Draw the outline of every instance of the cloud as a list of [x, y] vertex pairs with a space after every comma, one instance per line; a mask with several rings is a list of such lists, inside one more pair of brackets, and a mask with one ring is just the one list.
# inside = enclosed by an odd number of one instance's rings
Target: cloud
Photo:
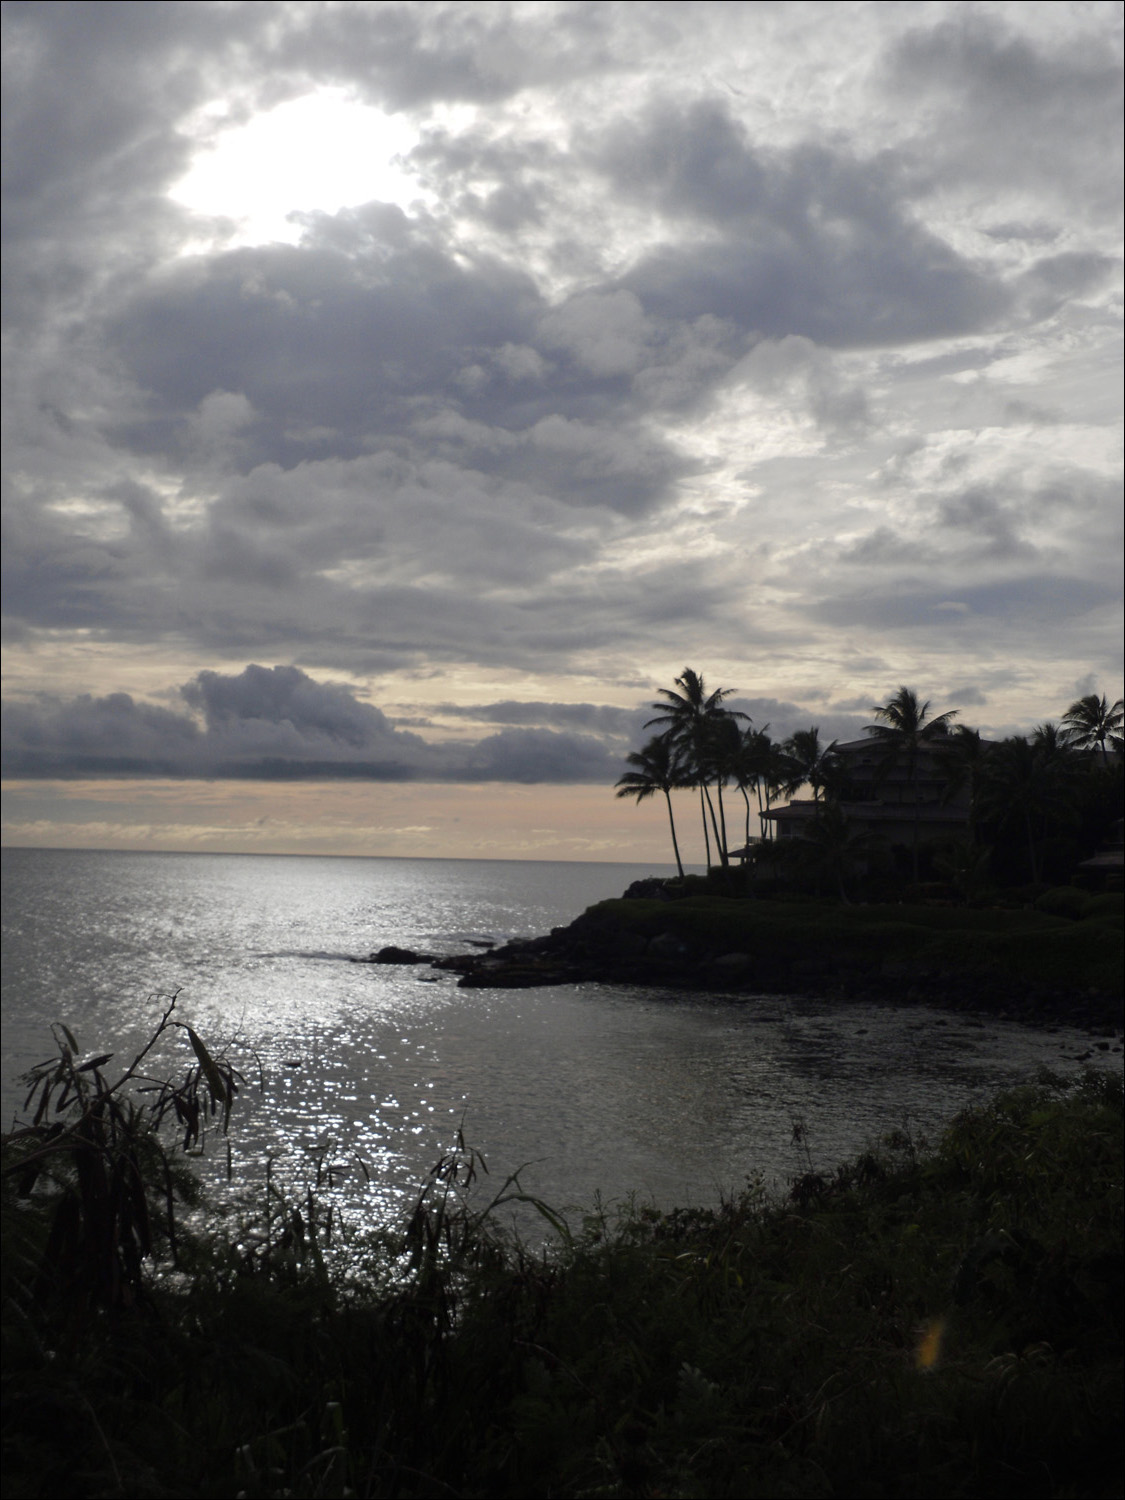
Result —
[[790, 334], [781, 340], [762, 339], [729, 374], [730, 384], [743, 383], [788, 405], [791, 409], [798, 404], [806, 408], [821, 427], [842, 432], [861, 430], [869, 424], [868, 398], [863, 389], [842, 379], [830, 355], [807, 338]]
[[[235, 675], [204, 670], [178, 690], [190, 714], [135, 701], [129, 694], [84, 695], [68, 700], [46, 697], [4, 705], [3, 772], [14, 779], [125, 776], [282, 780], [329, 779], [550, 782], [557, 783], [612, 781], [619, 771], [621, 723], [614, 709], [605, 709], [602, 734], [515, 727], [473, 742], [432, 746], [419, 735], [396, 728], [379, 708], [361, 701], [347, 685], [318, 680], [296, 667], [251, 665]], [[596, 724], [597, 713], [577, 717]]]
[[[1082, 212], [1117, 217], [1108, 187], [1115, 174], [1106, 167], [1120, 160], [1121, 73], [1119, 16], [1111, 19], [1108, 8], [1093, 7], [1072, 26], [1027, 28], [1021, 36], [1020, 20], [1010, 8], [989, 13], [977, 7], [954, 6], [934, 23], [914, 25], [886, 52], [884, 84], [900, 103], [909, 101], [929, 127], [916, 149], [927, 156], [926, 175], [995, 184], [1006, 194], [1030, 189], [1053, 198], [1081, 203]], [[1088, 149], [1074, 154], [1073, 142], [1080, 137]]]
[[923, 575], [905, 575], [894, 586], [824, 599], [815, 612], [823, 619], [842, 628], [859, 624], [891, 631], [931, 629], [938, 620], [942, 630], [951, 631], [960, 616], [963, 630], [978, 632], [999, 622], [1014, 631], [1058, 629], [1079, 621], [1115, 597], [1114, 586], [1085, 580], [1042, 574], [1007, 583], [999, 582], [961, 588], [953, 611], [949, 600]]
[[4, 774], [14, 776], [177, 774], [197, 760], [200, 738], [198, 728], [190, 718], [150, 704], [136, 703], [129, 694], [117, 693], [98, 698], [86, 694], [67, 702], [46, 698], [33, 703], [9, 703], [4, 706], [3, 735]]
[[648, 714], [642, 710], [620, 708], [604, 704], [507, 700], [486, 704], [470, 705], [442, 704], [439, 711], [445, 716], [469, 719], [479, 723], [492, 723], [539, 728], [554, 727], [595, 732], [608, 737], [633, 736], [638, 732]]
[[869, 160], [818, 145], [768, 152], [756, 148], [727, 106], [711, 101], [684, 108], [660, 107], [639, 121], [619, 124], [590, 148], [593, 162], [610, 176], [616, 193], [641, 198], [685, 227], [646, 255], [621, 279], [651, 315], [676, 320], [712, 315], [772, 339], [798, 335], [831, 346], [865, 345], [953, 334], [987, 326], [1005, 310], [1009, 296], [1001, 284], [918, 224], [894, 190], [899, 169], [892, 153]]
[[[5, 6], [6, 117], [4, 629], [23, 701], [14, 753], [151, 765], [374, 766], [387, 775], [454, 775], [454, 750], [413, 740], [370, 705], [410, 698], [413, 675], [450, 679], [437, 699], [487, 680], [499, 735], [457, 774], [590, 773], [627, 738], [634, 685], [681, 661], [723, 659], [773, 701], [845, 699], [909, 640], [922, 667], [958, 650], [950, 681], [983, 682], [997, 651], [1024, 685], [1065, 650], [1067, 681], [1111, 661], [1120, 590], [1119, 14], [1108, 7], [993, 7], [471, 6]], [[416, 202], [299, 208], [292, 243], [254, 245], [168, 196], [199, 154], [263, 110], [321, 91], [396, 113], [417, 143], [400, 164], [420, 187]], [[268, 678], [288, 713], [250, 713], [249, 660], [302, 663], [325, 693]], [[193, 682], [181, 732], [145, 714], [159, 674]], [[225, 693], [248, 709], [211, 722]], [[608, 700], [582, 721], [574, 695]]]
[[612, 782], [620, 772], [620, 755], [607, 750], [604, 744], [593, 737], [531, 729], [519, 730], [513, 729], [485, 738], [458, 768], [457, 779], [472, 780], [566, 783], [573, 782]]
[[537, 327], [538, 338], [547, 348], [566, 351], [581, 367], [597, 377], [631, 374], [641, 366], [649, 336], [644, 310], [636, 296], [626, 290], [607, 293], [584, 293], [570, 299], [557, 310], [544, 316]]
[[352, 750], [361, 748], [395, 735], [381, 710], [359, 702], [345, 686], [316, 682], [295, 666], [277, 666], [271, 669], [252, 664], [236, 677], [205, 670], [180, 690], [185, 702], [203, 715], [208, 734], [228, 734], [250, 723], [291, 729], [303, 737], [319, 737]]

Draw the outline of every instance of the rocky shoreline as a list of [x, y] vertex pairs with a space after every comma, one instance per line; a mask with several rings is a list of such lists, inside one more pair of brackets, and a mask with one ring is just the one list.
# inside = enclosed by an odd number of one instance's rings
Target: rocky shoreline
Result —
[[931, 1006], [1013, 1019], [1036, 1026], [1064, 1025], [1085, 1029], [1103, 1039], [1120, 1037], [1124, 1018], [1122, 996], [1093, 988], [1039, 981], [995, 970], [840, 953], [832, 946], [812, 941], [796, 954], [775, 943], [751, 952], [686, 933], [673, 918], [653, 933], [642, 933], [621, 918], [614, 903], [602, 903], [546, 935], [452, 956], [438, 956], [390, 946], [372, 953], [363, 963], [421, 965], [457, 974], [460, 987], [518, 988], [583, 983], [652, 987], [732, 996], [812, 994], [828, 999]]

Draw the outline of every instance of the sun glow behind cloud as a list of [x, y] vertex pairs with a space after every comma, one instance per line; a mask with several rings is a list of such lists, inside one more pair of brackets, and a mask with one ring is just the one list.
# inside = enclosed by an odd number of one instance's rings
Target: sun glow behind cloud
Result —
[[406, 206], [427, 195], [400, 160], [418, 141], [418, 131], [402, 117], [349, 99], [342, 90], [321, 89], [255, 116], [244, 126], [223, 125], [220, 105], [206, 115], [206, 136], [189, 172], [168, 193], [173, 200], [201, 215], [230, 218], [238, 222], [234, 245], [249, 246], [280, 242], [298, 244], [303, 231], [296, 214], [318, 211], [329, 213], [375, 200]]

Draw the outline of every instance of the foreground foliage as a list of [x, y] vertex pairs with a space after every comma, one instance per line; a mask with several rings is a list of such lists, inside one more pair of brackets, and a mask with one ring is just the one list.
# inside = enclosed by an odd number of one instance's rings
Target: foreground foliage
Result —
[[353, 1246], [349, 1271], [332, 1271], [313, 1204], [277, 1206], [225, 1239], [208, 1242], [179, 1224], [176, 1274], [154, 1239], [142, 1274], [81, 1284], [46, 1251], [72, 1180], [27, 1179], [38, 1122], [5, 1145], [4, 1399], [6, 1488], [11, 1495], [101, 1495], [1108, 1496], [1120, 1492], [1122, 1281], [1122, 1091], [1119, 1079], [1093, 1074], [1075, 1091], [1049, 1080], [961, 1117], [931, 1152], [898, 1135], [830, 1176], [806, 1172], [779, 1202], [757, 1185], [715, 1211], [592, 1213], [542, 1253], [512, 1243], [464, 1193], [481, 1161], [462, 1145], [440, 1163], [403, 1231]]

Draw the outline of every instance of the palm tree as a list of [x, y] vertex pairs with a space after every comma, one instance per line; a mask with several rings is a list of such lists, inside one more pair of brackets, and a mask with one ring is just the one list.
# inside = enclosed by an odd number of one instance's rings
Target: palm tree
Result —
[[795, 731], [784, 744], [784, 750], [792, 763], [795, 780], [793, 788], [806, 783], [812, 788], [814, 804], [819, 806], [821, 792], [833, 769], [837, 741], [825, 746], [820, 745], [818, 725], [810, 729]]
[[846, 883], [849, 875], [857, 868], [863, 868], [879, 841], [875, 835], [854, 828], [837, 802], [828, 802], [809, 822], [801, 836], [802, 844], [807, 850], [816, 870], [819, 896], [819, 876], [822, 871], [835, 878], [841, 903], [850, 904]]
[[936, 759], [946, 783], [941, 798], [946, 805], [967, 791], [968, 799], [968, 829], [970, 843], [976, 843], [977, 804], [981, 780], [984, 773], [989, 747], [978, 730], [962, 725], [957, 725], [936, 752]]
[[1065, 766], [1068, 770], [1073, 768], [1072, 742], [1060, 725], [1049, 721], [1036, 726], [1031, 741], [1042, 758], [1047, 764]]
[[1032, 739], [1012, 737], [991, 748], [986, 762], [980, 795], [981, 811], [1001, 830], [1010, 825], [1019, 826], [1025, 836], [1032, 882], [1038, 885], [1040, 872], [1036, 832], [1042, 834], [1050, 821], [1065, 821], [1074, 801], [1073, 760], [1061, 738], [1057, 726], [1047, 723], [1038, 727]]
[[683, 757], [694, 768], [694, 780], [700, 791], [707, 861], [710, 866], [710, 840], [707, 824], [709, 814], [722, 865], [729, 863], [725, 840], [720, 829], [707, 785], [715, 771], [715, 730], [717, 722], [724, 718], [745, 718], [723, 708], [723, 701], [736, 690], [723, 687], [708, 693], [703, 676], [686, 667], [671, 689], [659, 689], [658, 693], [665, 701], [651, 705], [661, 711], [645, 727], [662, 726]]
[[917, 695], [905, 686], [901, 686], [885, 705], [872, 707], [879, 723], [867, 726], [866, 732], [878, 740], [884, 752], [879, 772], [884, 779], [898, 764], [904, 764], [914, 809], [913, 852], [913, 879], [917, 884], [920, 822], [920, 807], [917, 791], [917, 771], [921, 752], [936, 739], [943, 738], [949, 733], [949, 722], [959, 711], [951, 710], [929, 719], [929, 702], [919, 703]]
[[675, 828], [670, 791], [685, 785], [685, 767], [679, 751], [669, 735], [653, 737], [642, 749], [626, 755], [626, 762], [636, 769], [624, 774], [616, 784], [615, 795], [619, 798], [632, 796], [639, 803], [658, 792], [663, 793], [666, 801], [675, 856], [679, 877], [685, 877]]
[[773, 741], [768, 733], [768, 724], [759, 729], [751, 729], [746, 732], [747, 745], [745, 753], [754, 778], [748, 784], [755, 786], [758, 801], [760, 825], [763, 840], [767, 838], [768, 816], [774, 795], [785, 791], [790, 784], [793, 772], [790, 760], [781, 744]]
[[705, 766], [715, 784], [718, 810], [720, 845], [723, 865], [729, 864], [728, 838], [722, 789], [731, 780], [738, 782], [742, 766], [742, 737], [737, 721], [738, 716], [727, 710], [722, 710], [707, 727], [705, 738]]
[[1062, 717], [1063, 733], [1068, 743], [1079, 749], [1093, 750], [1096, 745], [1101, 749], [1103, 765], [1108, 763], [1107, 740], [1119, 751], [1124, 743], [1120, 732], [1125, 714], [1125, 705], [1120, 698], [1111, 707], [1104, 695], [1089, 694], [1072, 703]]
[[761, 737], [766, 732], [754, 729], [749, 720], [745, 729], [739, 731], [739, 744], [731, 760], [731, 776], [744, 800], [745, 810], [744, 843], [749, 848], [751, 837], [750, 829], [752, 812], [749, 791], [755, 790], [761, 812], [761, 775], [763, 770], [762, 759], [759, 747]]
[[961, 896], [967, 906], [971, 905], [975, 897], [985, 888], [991, 856], [991, 850], [970, 838], [954, 840], [946, 850], [935, 858], [935, 866]]

